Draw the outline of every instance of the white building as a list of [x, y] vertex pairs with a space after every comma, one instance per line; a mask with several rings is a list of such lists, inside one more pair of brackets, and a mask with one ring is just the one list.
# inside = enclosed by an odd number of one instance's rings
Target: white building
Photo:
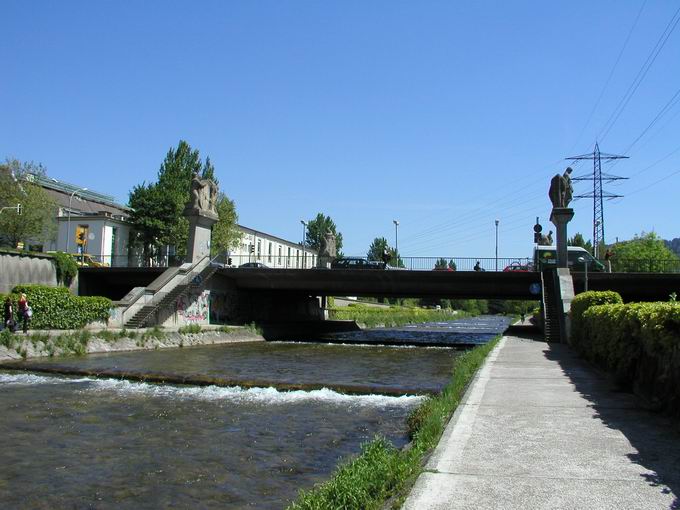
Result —
[[237, 267], [247, 263], [260, 263], [272, 268], [311, 268], [315, 267], [318, 255], [316, 251], [304, 246], [300, 243], [296, 243], [259, 231], [241, 225], [237, 225], [242, 234], [239, 247], [230, 251], [228, 256], [231, 260], [231, 265]]
[[[114, 197], [88, 190], [82, 187], [63, 182], [53, 178], [34, 175], [31, 180], [42, 187], [58, 206], [57, 221], [58, 226], [56, 239], [43, 246], [43, 251], [61, 251], [69, 253], [87, 253], [96, 261], [111, 266], [128, 266], [128, 249], [130, 234], [132, 228], [128, 220], [131, 209], [115, 201]], [[81, 230], [85, 232], [85, 245], [77, 244], [76, 234]]]

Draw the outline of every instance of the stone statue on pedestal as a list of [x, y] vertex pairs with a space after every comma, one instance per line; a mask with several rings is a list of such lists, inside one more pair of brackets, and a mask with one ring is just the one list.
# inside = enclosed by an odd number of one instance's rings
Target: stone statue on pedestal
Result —
[[202, 212], [206, 212], [207, 211], [214, 214], [217, 214], [216, 208], [217, 196], [217, 186], [214, 181], [207, 179], [201, 179], [197, 173], [194, 173], [192, 178], [191, 187], [191, 200], [187, 207], [187, 211]]
[[318, 263], [318, 267], [325, 268], [330, 268], [330, 264], [337, 256], [336, 236], [331, 232], [327, 232], [322, 239], [321, 248], [319, 251]]
[[573, 188], [570, 175], [573, 171], [571, 167], [568, 167], [562, 175], [556, 174], [551, 181], [548, 195], [553, 205], [553, 208], [566, 208], [571, 201], [573, 196]]

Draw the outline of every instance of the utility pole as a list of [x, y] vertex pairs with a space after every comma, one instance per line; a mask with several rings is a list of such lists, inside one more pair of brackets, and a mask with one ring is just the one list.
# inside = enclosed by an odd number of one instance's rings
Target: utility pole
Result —
[[607, 174], [603, 174], [601, 170], [601, 160], [607, 161], [618, 159], [628, 159], [627, 156], [608, 154], [600, 152], [598, 143], [596, 143], [593, 153], [591, 153], [565, 158], [565, 159], [574, 161], [581, 160], [593, 160], [593, 173], [588, 175], [571, 178], [574, 181], [593, 181], [593, 191], [582, 195], [575, 195], [574, 198], [593, 198], [593, 257], [599, 258], [600, 245], [605, 244], [603, 198], [609, 199], [622, 197], [622, 195], [618, 195], [607, 192], [603, 190], [602, 183], [626, 179], [628, 178]]

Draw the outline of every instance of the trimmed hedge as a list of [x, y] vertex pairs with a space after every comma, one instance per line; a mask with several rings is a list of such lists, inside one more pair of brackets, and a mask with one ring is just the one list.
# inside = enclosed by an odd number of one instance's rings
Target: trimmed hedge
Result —
[[676, 414], [680, 414], [680, 303], [674, 302], [596, 304], [584, 309], [583, 304], [609, 301], [618, 299], [604, 293], [587, 293], [598, 295], [585, 297], [575, 310], [572, 302], [572, 343], [584, 357], [614, 374], [619, 384], [634, 391], [656, 407], [665, 408]]
[[[51, 287], [40, 285], [18, 285], [13, 288], [10, 295], [16, 311], [20, 293], [25, 293], [34, 315], [31, 320], [31, 329], [78, 329], [91, 322], [100, 321], [107, 322], [110, 316], [111, 301], [107, 298], [101, 297], [86, 297], [74, 296], [66, 287]], [[0, 299], [4, 303], [7, 295], [0, 295]]]
[[623, 304], [623, 300], [619, 294], [613, 291], [589, 291], [576, 295], [571, 304], [571, 325], [570, 344], [578, 349], [582, 341], [587, 340], [587, 336], [584, 332], [583, 319], [583, 313], [589, 308], [596, 305], [609, 304]]

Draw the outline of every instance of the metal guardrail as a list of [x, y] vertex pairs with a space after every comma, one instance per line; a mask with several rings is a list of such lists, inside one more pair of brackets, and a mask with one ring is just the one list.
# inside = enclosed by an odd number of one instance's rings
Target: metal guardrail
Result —
[[[477, 261], [481, 271], [521, 271], [534, 270], [532, 257], [485, 257], [481, 258], [471, 257], [400, 257], [400, 267], [404, 269], [424, 271], [438, 269], [452, 265], [456, 271], [474, 271]], [[309, 269], [317, 267], [318, 257], [310, 255], [303, 256], [267, 255], [232, 255], [223, 253], [213, 257], [212, 262], [227, 267], [237, 268], [246, 265], [261, 264], [269, 268], [286, 269]], [[612, 272], [618, 273], [643, 272], [666, 273], [680, 273], [680, 259], [624, 259], [615, 257], [610, 260]], [[92, 256], [97, 262], [109, 264], [102, 267], [171, 267], [181, 265], [183, 261], [178, 258], [153, 260], [140, 266], [140, 261], [125, 257], [107, 257], [103, 260]], [[609, 267], [607, 260], [599, 259], [605, 268]], [[367, 258], [361, 255], [344, 258]], [[392, 260], [389, 265], [396, 266]]]

